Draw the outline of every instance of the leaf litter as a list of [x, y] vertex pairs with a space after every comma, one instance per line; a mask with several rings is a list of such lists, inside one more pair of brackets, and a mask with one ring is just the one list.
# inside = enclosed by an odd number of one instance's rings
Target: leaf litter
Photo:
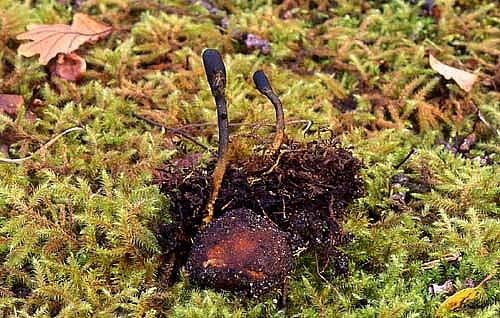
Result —
[[443, 76], [447, 79], [452, 79], [458, 84], [460, 88], [467, 92], [470, 92], [473, 86], [478, 79], [477, 75], [447, 65], [441, 62], [437, 59], [431, 54], [429, 54], [429, 63], [431, 68]]
[[106, 25], [93, 20], [90, 16], [80, 13], [74, 15], [72, 25], [57, 24], [49, 25], [38, 25], [36, 24], [28, 26], [28, 31], [22, 33], [17, 36], [17, 40], [29, 40], [33, 42], [24, 43], [19, 46], [18, 51], [23, 56], [29, 57], [40, 54], [39, 60], [41, 64], [46, 64], [59, 53], [69, 54], [79, 48], [83, 43], [95, 41], [108, 35], [112, 32], [112, 27]]
[[86, 70], [86, 61], [81, 57], [75, 53], [63, 54], [59, 53], [55, 61], [51, 61], [49, 64], [49, 69], [51, 74], [59, 77], [62, 79], [70, 81], [77, 81], [82, 77]]
[[439, 307], [436, 313], [437, 316], [440, 317], [448, 310], [454, 310], [458, 309], [468, 302], [472, 300], [476, 297], [478, 293], [478, 289], [482, 287], [486, 282], [494, 277], [496, 273], [492, 273], [486, 277], [475, 287], [466, 288], [458, 291], [454, 294], [446, 299]]
[[22, 96], [13, 94], [0, 94], [0, 113], [3, 113], [11, 116], [15, 116], [17, 113], [18, 109], [22, 106], [24, 102], [24, 98]]

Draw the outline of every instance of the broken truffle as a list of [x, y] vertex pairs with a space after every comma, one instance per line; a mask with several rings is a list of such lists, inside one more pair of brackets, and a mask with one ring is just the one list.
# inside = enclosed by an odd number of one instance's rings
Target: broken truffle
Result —
[[246, 208], [232, 210], [214, 220], [201, 232], [195, 238], [187, 263], [186, 267], [192, 279], [201, 285], [238, 292], [244, 294], [259, 295], [267, 291], [276, 285], [284, 281], [285, 277], [290, 274], [292, 267], [292, 252], [288, 242], [288, 235], [267, 219]]

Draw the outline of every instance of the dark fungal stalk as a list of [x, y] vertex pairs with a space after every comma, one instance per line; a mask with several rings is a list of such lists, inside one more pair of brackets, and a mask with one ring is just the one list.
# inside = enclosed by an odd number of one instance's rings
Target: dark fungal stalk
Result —
[[266, 96], [270, 100], [273, 105], [275, 109], [276, 115], [276, 134], [273, 143], [270, 155], [272, 156], [278, 152], [283, 142], [284, 138], [284, 130], [285, 126], [284, 115], [282, 104], [279, 98], [274, 92], [267, 77], [263, 71], [259, 70], [254, 73], [253, 78], [255, 84], [260, 93]]
[[217, 112], [219, 133], [219, 142], [218, 155], [219, 159], [223, 157], [227, 150], [229, 138], [228, 133], [228, 124], [227, 103], [225, 98], [226, 76], [226, 72], [224, 63], [220, 54], [216, 49], [205, 49], [202, 55], [205, 71], [210, 88], [215, 100]]
[[[228, 165], [227, 155], [228, 141], [228, 125], [226, 104], [224, 93], [226, 79], [224, 65], [218, 52], [213, 50], [206, 50], [203, 54], [203, 59], [208, 80], [217, 105], [219, 130], [219, 154], [218, 161], [213, 174], [212, 188], [207, 206], [207, 214], [203, 220], [205, 227], [198, 232], [193, 239], [191, 248], [186, 264], [186, 268], [189, 275], [197, 284], [213, 288], [230, 290], [238, 293], [257, 296], [269, 290], [285, 280], [286, 276], [291, 272], [293, 263], [293, 256], [289, 241], [289, 234], [283, 231], [271, 221], [257, 214], [251, 209], [244, 207], [234, 208], [212, 220], [216, 201], [221, 193], [222, 181]], [[218, 211], [222, 210], [217, 206]]]
[[205, 226], [212, 220], [214, 212], [214, 205], [218, 195], [225, 172], [227, 164], [227, 152], [229, 139], [228, 124], [227, 103], [225, 98], [226, 72], [222, 58], [219, 52], [214, 49], [205, 49], [202, 55], [205, 71], [210, 88], [215, 100], [217, 112], [219, 134], [218, 161], [213, 174], [212, 188], [210, 198], [207, 204], [207, 214], [203, 220]]

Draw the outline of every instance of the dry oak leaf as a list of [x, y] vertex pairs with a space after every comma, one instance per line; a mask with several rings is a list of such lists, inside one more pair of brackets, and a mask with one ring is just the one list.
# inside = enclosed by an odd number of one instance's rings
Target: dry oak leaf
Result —
[[447, 79], [453, 79], [464, 91], [469, 92], [474, 84], [477, 80], [478, 76], [474, 74], [452, 67], [442, 63], [438, 60], [431, 54], [429, 54], [429, 61], [431, 68], [443, 76]]
[[44, 25], [32, 25], [28, 26], [28, 31], [18, 35], [16, 39], [23, 40], [31, 40], [31, 42], [21, 44], [18, 49], [18, 53], [24, 56], [30, 57], [40, 53], [40, 63], [45, 65], [54, 57], [59, 53], [70, 53], [77, 49], [81, 45], [86, 42], [97, 40], [108, 35], [112, 31], [112, 27], [97, 22], [87, 15], [80, 13], [76, 13], [73, 18], [73, 22], [71, 26], [62, 24]]

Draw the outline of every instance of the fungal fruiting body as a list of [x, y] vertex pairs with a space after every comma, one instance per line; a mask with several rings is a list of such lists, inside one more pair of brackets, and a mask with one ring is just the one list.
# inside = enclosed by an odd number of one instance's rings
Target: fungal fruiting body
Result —
[[215, 201], [218, 195], [227, 164], [227, 150], [229, 141], [228, 124], [227, 103], [225, 97], [226, 75], [225, 67], [219, 52], [213, 49], [206, 49], [202, 55], [205, 71], [210, 88], [215, 100], [217, 112], [219, 135], [218, 160], [213, 176], [211, 195], [207, 204], [207, 214], [203, 220], [205, 225], [209, 223], [213, 218], [214, 206]]
[[244, 294], [259, 295], [267, 291], [277, 284], [281, 283], [290, 272], [292, 268], [292, 252], [288, 242], [288, 235], [271, 222], [263, 217], [246, 208], [242, 208], [229, 211], [222, 216], [214, 220], [201, 232], [195, 238], [186, 266], [191, 278], [200, 285], [214, 288], [230, 290]]
[[284, 127], [285, 129], [284, 114], [282, 104], [279, 98], [274, 92], [271, 86], [267, 77], [263, 71], [259, 70], [254, 73], [253, 78], [255, 84], [260, 93], [266, 96], [270, 100], [273, 105], [275, 109], [276, 115], [276, 132], [272, 147], [270, 154], [271, 156], [278, 152], [283, 142], [284, 138]]
[[[276, 135], [270, 150], [271, 156], [254, 154], [247, 159], [230, 164], [226, 158], [229, 138], [226, 103], [224, 93], [226, 80], [225, 69], [222, 59], [217, 51], [209, 49], [202, 54], [208, 81], [216, 103], [219, 128], [219, 150], [217, 164], [208, 168], [195, 165], [190, 169], [181, 169], [173, 162], [159, 170], [159, 182], [164, 193], [168, 194], [174, 206], [170, 213], [174, 223], [160, 234], [163, 238], [165, 269], [172, 268], [166, 275], [172, 277], [176, 270], [184, 264], [192, 281], [202, 286], [232, 291], [255, 296], [263, 293], [282, 283], [292, 270], [295, 252], [307, 250], [316, 254], [321, 274], [343, 275], [348, 273], [348, 257], [337, 248], [349, 242], [350, 236], [343, 232], [341, 225], [347, 206], [363, 194], [363, 184], [359, 172], [363, 164], [334, 139], [302, 143], [291, 140], [286, 140], [286, 150], [280, 152], [284, 139], [284, 116], [280, 100], [273, 90], [265, 74], [260, 70], [252, 76], [257, 89], [271, 101], [276, 111]], [[279, 151], [279, 157], [274, 156]]]
[[[274, 224], [247, 208], [233, 209], [213, 221], [214, 205], [221, 187], [228, 161], [226, 156], [229, 138], [228, 133], [227, 107], [224, 93], [226, 81], [225, 66], [219, 53], [212, 49], [208, 49], [203, 52], [203, 60], [208, 81], [216, 103], [219, 129], [219, 146], [218, 161], [213, 173], [212, 190], [207, 206], [207, 215], [204, 219], [205, 228], [197, 234], [187, 261], [187, 269], [191, 276], [198, 284], [211, 287], [258, 295], [282, 281], [290, 273], [292, 265], [292, 254], [286, 233], [282, 231]], [[274, 94], [263, 72], [255, 77], [261, 88]]]
[[227, 104], [225, 96], [226, 78], [226, 69], [219, 52], [213, 49], [207, 49], [203, 51], [202, 56], [205, 71], [210, 88], [215, 100], [218, 121], [219, 135], [219, 141], [218, 156], [219, 158], [223, 157], [227, 150], [229, 140], [228, 129], [228, 123]]

